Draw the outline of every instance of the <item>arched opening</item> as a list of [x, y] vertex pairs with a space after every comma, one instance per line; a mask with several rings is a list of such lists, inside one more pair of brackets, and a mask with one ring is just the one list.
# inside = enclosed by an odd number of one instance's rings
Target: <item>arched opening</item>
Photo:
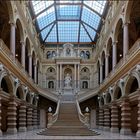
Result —
[[25, 52], [25, 69], [29, 74], [29, 56], [30, 44], [29, 39], [26, 39]]
[[56, 57], [56, 52], [54, 51], [52, 51], [52, 57]]
[[104, 100], [103, 97], [101, 97], [100, 102], [101, 106], [105, 105], [104, 104]]
[[140, 39], [140, 7], [139, 9], [140, 5], [140, 2], [138, 1], [133, 1], [132, 8], [131, 6], [130, 20], [130, 24], [128, 25], [129, 27], [129, 50], [137, 40], [139, 37]]
[[34, 74], [35, 69], [34, 64], [35, 66], [35, 53], [33, 51], [32, 58], [32, 78], [34, 81], [35, 76], [34, 78], [35, 75]]
[[30, 103], [31, 102], [31, 98], [29, 93], [27, 93], [26, 98], [27, 103]]
[[36, 98], [34, 96], [33, 101], [33, 105], [36, 105]]
[[16, 94], [17, 98], [22, 99], [23, 99], [23, 92], [22, 87], [19, 86], [17, 89]]
[[128, 81], [125, 89], [126, 89], [126, 94], [130, 94], [136, 91], [137, 91], [137, 90], [139, 87], [138, 81], [136, 77], [132, 76], [131, 76]]
[[38, 84], [38, 80], [39, 70], [39, 60], [37, 63], [37, 72], [36, 79], [37, 83], [35, 84]]
[[97, 66], [98, 78], [98, 86], [100, 83], [100, 64], [98, 60]]
[[112, 39], [110, 38], [107, 45], [108, 49], [109, 58], [108, 59], [109, 69], [108, 67], [109, 70], [109, 74], [112, 70], [112, 66], [113, 68], [112, 64], [113, 64], [112, 60], [113, 56], [112, 51]]
[[88, 87], [88, 82], [87, 81], [83, 81], [82, 86], [83, 89], [87, 89]]
[[89, 59], [90, 59], [90, 52], [88, 51], [86, 51], [86, 58]]
[[11, 28], [9, 22], [10, 21], [9, 14], [8, 6], [6, 1], [0, 1], [0, 37], [4, 42], [9, 49], [10, 49], [10, 30]]
[[16, 43], [15, 47], [16, 45], [15, 50], [15, 56], [18, 60], [21, 64], [21, 43], [23, 34], [22, 27], [21, 22], [20, 24], [19, 18], [16, 22]]
[[102, 80], [106, 79], [105, 78], [105, 64], [106, 66], [105, 61], [105, 53], [103, 51], [102, 56], [102, 77], [103, 79]]
[[120, 99], [122, 95], [122, 93], [120, 87], [117, 87], [114, 93], [114, 98], [116, 99]]
[[85, 52], [83, 51], [80, 52], [80, 57], [84, 59], [85, 57]]
[[48, 84], [48, 88], [53, 89], [54, 89], [54, 82], [53, 81], [49, 81]]
[[50, 59], [52, 56], [50, 51], [48, 51], [47, 54], [47, 59]]
[[116, 37], [117, 45], [116, 43], [117, 51], [117, 64], [123, 57], [123, 23], [121, 19], [120, 19], [117, 24], [116, 29]]
[[11, 93], [12, 91], [12, 84], [8, 76], [4, 76], [2, 79], [1, 83], [1, 87], [3, 91], [7, 93]]
[[106, 103], [110, 103], [111, 101], [111, 97], [110, 93], [107, 93], [106, 102]]

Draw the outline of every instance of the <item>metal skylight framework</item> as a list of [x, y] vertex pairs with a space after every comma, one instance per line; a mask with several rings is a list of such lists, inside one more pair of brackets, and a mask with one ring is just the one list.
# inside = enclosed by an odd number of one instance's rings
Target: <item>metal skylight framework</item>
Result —
[[99, 31], [99, 28], [102, 22], [103, 15], [105, 10], [107, 6], [107, 1], [103, 0], [74, 0], [63, 0], [65, 1], [59, 0], [47, 0], [41, 1], [31, 0], [30, 4], [32, 8], [33, 15], [33, 19], [37, 25], [38, 27], [38, 33], [41, 37], [41, 38], [44, 43], [53, 42], [82, 42], [94, 42], [95, 39]]

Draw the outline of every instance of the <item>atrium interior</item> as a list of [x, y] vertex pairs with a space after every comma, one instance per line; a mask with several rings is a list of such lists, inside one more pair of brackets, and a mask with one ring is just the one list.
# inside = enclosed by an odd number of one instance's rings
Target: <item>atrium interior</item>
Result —
[[24, 1], [20, 0], [13, 1], [13, 0], [6, 1], [0, 0], [0, 139], [7, 139], [11, 138], [24, 139], [103, 139], [140, 139], [140, 7], [140, 1], [134, 1], [128, 0], [124, 1], [120, 0], [113, 1], [109, 0], [31, 0]]

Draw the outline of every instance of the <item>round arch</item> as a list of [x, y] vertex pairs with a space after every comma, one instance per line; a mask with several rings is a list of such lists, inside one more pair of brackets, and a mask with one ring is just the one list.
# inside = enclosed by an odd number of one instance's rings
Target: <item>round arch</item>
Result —
[[106, 103], [111, 103], [112, 99], [110, 93], [107, 93], [106, 98]]
[[20, 99], [24, 99], [24, 91], [21, 85], [19, 85], [16, 90], [16, 97]]
[[121, 88], [117, 85], [114, 90], [113, 96], [113, 100], [115, 100], [119, 99], [123, 96], [122, 93], [122, 92]]
[[126, 81], [125, 88], [124, 86], [125, 94], [129, 94], [135, 92], [139, 87], [140, 89], [140, 79], [138, 74], [137, 73], [133, 73], [129, 75]]

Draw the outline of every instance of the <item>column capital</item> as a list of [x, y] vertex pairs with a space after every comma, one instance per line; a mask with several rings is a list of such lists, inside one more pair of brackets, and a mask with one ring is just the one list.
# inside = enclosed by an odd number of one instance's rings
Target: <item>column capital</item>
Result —
[[24, 41], [20, 41], [21, 44], [24, 45], [25, 45], [25, 42]]
[[16, 22], [11, 20], [9, 22], [10, 25], [16, 26]]
[[130, 21], [127, 21], [123, 23], [123, 27], [126, 26], [128, 26], [130, 23]]
[[116, 41], [112, 42], [112, 44], [113, 46], [117, 44], [118, 42], [119, 41]]

